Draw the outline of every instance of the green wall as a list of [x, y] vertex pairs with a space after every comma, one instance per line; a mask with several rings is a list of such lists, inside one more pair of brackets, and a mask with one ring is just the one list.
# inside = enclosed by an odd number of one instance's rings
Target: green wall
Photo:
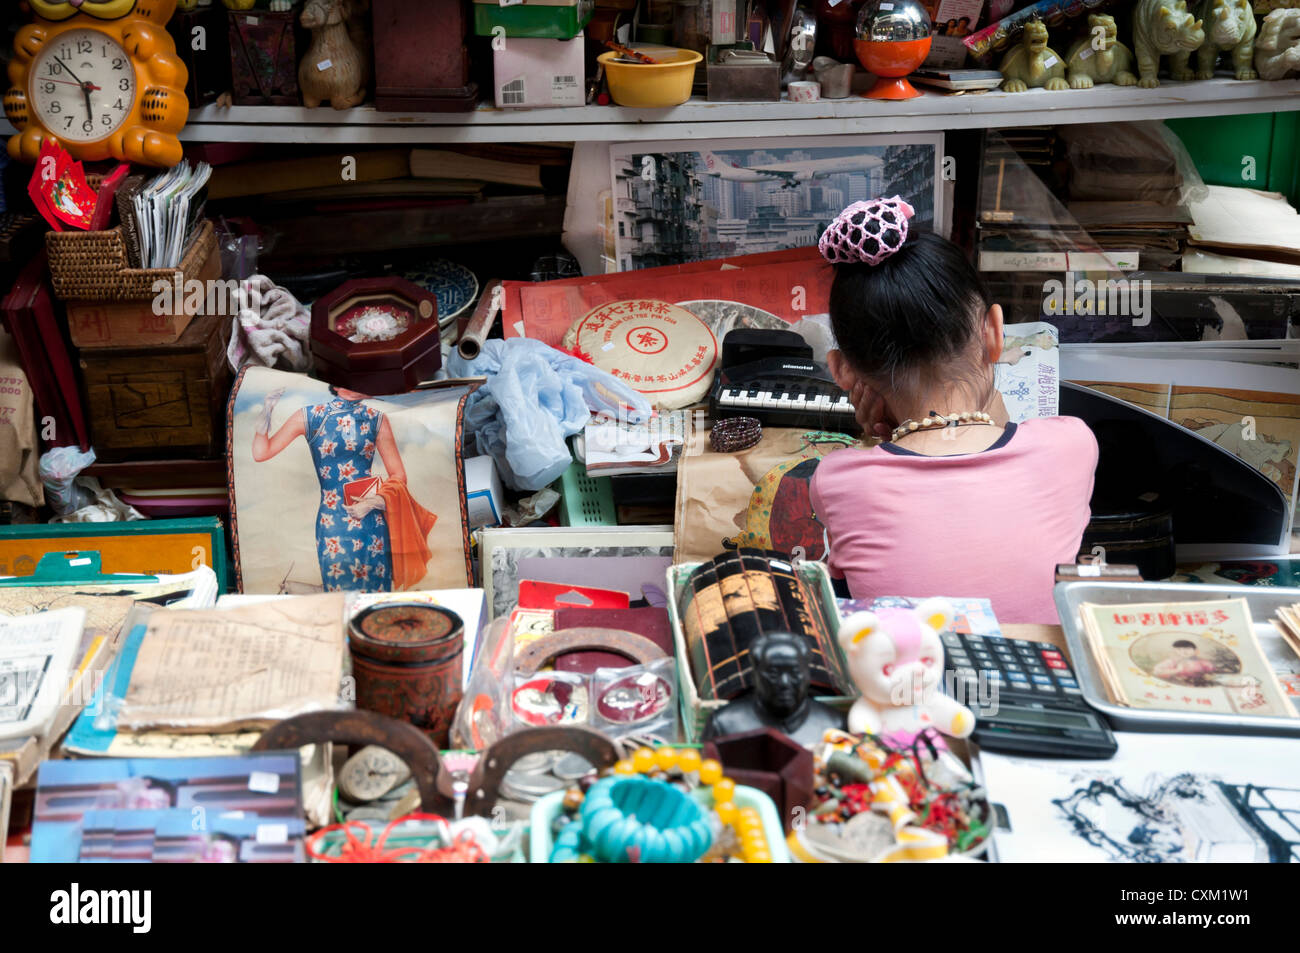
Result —
[[[1185, 144], [1202, 178], [1209, 184], [1239, 186], [1279, 192], [1287, 196], [1293, 205], [1300, 205], [1300, 112], [1166, 120], [1166, 125], [1176, 133]], [[1248, 157], [1254, 160], [1254, 180], [1246, 179], [1251, 163], [1245, 161]]]

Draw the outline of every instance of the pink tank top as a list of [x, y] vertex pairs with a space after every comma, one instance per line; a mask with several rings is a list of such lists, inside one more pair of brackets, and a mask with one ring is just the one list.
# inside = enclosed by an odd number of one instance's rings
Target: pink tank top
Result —
[[1033, 419], [1008, 428], [996, 444], [983, 452], [947, 457], [922, 456], [891, 445], [837, 450], [820, 461], [812, 482], [811, 499], [816, 514], [828, 533], [831, 575], [844, 578], [854, 599], [883, 596], [988, 598], [999, 621], [1014, 623], [1057, 623], [1052, 594], [1056, 564], [1075, 561], [1087, 523], [1098, 451], [1092, 431], [1077, 417]]

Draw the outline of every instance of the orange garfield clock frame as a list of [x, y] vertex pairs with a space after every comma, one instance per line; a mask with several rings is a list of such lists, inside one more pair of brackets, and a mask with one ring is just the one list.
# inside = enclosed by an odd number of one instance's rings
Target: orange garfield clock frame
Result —
[[19, 132], [10, 138], [7, 149], [13, 159], [36, 162], [44, 139], [52, 138], [79, 159], [94, 160], [109, 158], [168, 168], [182, 160], [182, 150], [177, 135], [188, 118], [187, 71], [166, 28], [177, 0], [28, 0], [38, 19], [18, 32], [8, 74], [11, 85], [4, 97], [4, 113]]

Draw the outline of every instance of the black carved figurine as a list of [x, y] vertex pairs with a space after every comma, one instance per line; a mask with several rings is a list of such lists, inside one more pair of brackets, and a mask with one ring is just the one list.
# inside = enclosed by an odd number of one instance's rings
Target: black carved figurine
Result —
[[761, 634], [751, 644], [750, 653], [755, 676], [755, 688], [714, 713], [706, 725], [703, 738], [708, 740], [770, 726], [806, 746], [820, 742], [826, 729], [844, 729], [846, 716], [829, 706], [808, 697], [810, 678], [810, 651], [804, 639], [790, 633], [774, 632]]

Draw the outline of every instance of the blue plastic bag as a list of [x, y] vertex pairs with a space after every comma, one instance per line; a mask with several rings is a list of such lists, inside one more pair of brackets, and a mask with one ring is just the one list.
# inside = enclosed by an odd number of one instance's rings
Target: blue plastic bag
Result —
[[478, 357], [469, 362], [453, 351], [446, 367], [451, 377], [487, 376], [488, 381], [467, 400], [464, 422], [466, 433], [474, 435], [479, 453], [492, 456], [505, 483], [516, 490], [535, 491], [556, 480], [573, 461], [565, 439], [583, 430], [593, 410], [623, 416], [631, 423], [645, 422], [653, 413], [646, 397], [604, 371], [531, 338], [486, 340]]

